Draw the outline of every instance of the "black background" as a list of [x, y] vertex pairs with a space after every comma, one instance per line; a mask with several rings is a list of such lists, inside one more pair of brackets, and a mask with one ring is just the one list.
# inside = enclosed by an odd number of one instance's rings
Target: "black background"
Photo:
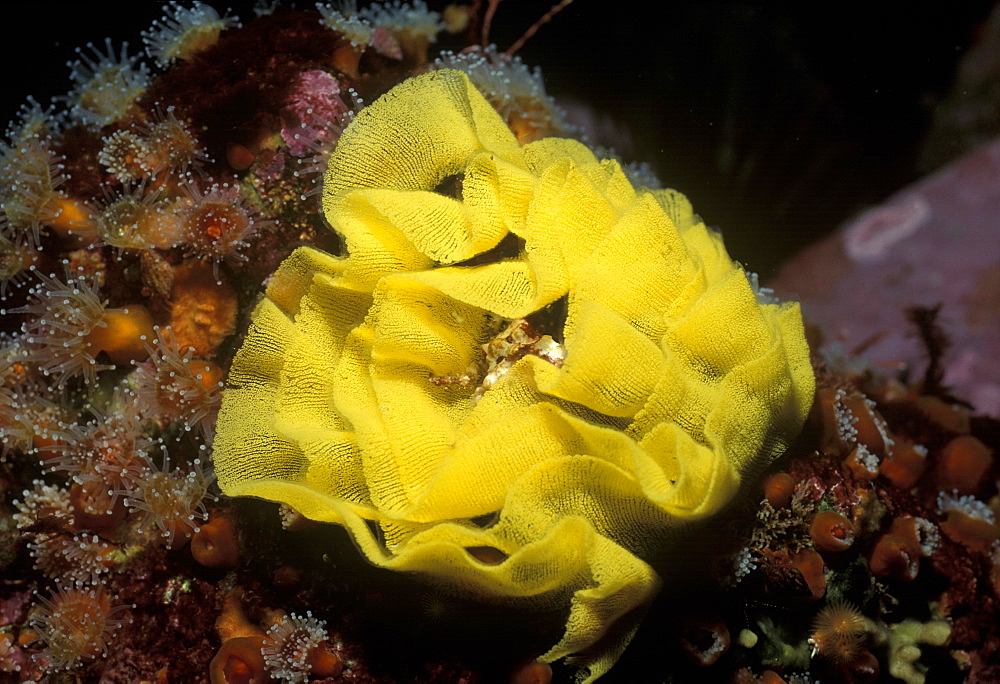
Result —
[[[615, 124], [617, 147], [624, 157], [651, 163], [665, 183], [687, 193], [706, 222], [723, 230], [732, 255], [766, 278], [783, 259], [859, 211], [874, 204], [917, 177], [916, 153], [931, 121], [934, 105], [948, 92], [958, 60], [977, 34], [993, 3], [981, 1], [922, 3], [796, 3], [786, 6], [741, 2], [646, 2], [575, 0], [519, 52], [526, 63], [542, 67], [550, 94], [589, 105]], [[74, 48], [92, 42], [129, 40], [133, 53], [142, 48], [139, 33], [161, 14], [161, 2], [141, 3], [18, 3], [17, 13], [5, 16], [5, 39], [0, 41], [2, 118], [9, 121], [29, 94], [43, 102], [69, 89], [67, 61], [74, 58]], [[491, 37], [503, 50], [552, 5], [548, 0], [506, 0], [500, 4]], [[211, 5], [249, 21], [254, 2], [216, 3]], [[290, 3], [302, 9], [313, 3]]]

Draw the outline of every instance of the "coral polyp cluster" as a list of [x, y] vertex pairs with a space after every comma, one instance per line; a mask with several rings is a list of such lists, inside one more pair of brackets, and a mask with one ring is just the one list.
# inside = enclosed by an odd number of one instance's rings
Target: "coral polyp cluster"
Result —
[[39, 596], [40, 604], [31, 620], [31, 624], [44, 648], [38, 659], [45, 663], [46, 670], [52, 672], [69, 669], [85, 661], [92, 660], [107, 653], [109, 643], [115, 632], [124, 622], [116, 616], [124, 606], [114, 605], [111, 597], [101, 586], [89, 587], [78, 585], [58, 588], [51, 596]]
[[[240, 18], [202, 2], [170, 2], [132, 45], [84, 34], [51, 104], [28, 99], [0, 139], [0, 612], [0, 680], [15, 682], [420, 682], [717, 681], [751, 682], [999, 680], [1000, 426], [948, 392], [934, 369], [944, 345], [931, 309], [912, 313], [930, 360], [924, 379], [876, 372], [863, 358], [816, 351], [823, 335], [728, 255], [719, 233], [649, 169], [589, 143], [547, 91], [542, 74], [514, 53], [569, 2], [508, 17], [530, 27], [510, 48], [491, 46], [490, 27], [514, 2], [266, 2]], [[873, 257], [887, 262], [899, 236], [892, 234]], [[602, 92], [613, 98], [618, 82], [601, 80]]]

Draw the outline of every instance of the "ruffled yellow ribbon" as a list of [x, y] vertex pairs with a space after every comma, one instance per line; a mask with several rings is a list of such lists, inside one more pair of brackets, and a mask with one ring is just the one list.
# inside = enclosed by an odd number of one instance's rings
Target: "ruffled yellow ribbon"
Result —
[[[615, 160], [600, 160], [576, 140], [548, 138], [523, 146], [461, 71], [442, 70], [407, 80], [360, 112], [342, 136], [329, 164], [322, 202], [328, 221], [346, 240], [348, 257], [335, 257], [307, 247], [297, 250], [275, 273], [230, 374], [215, 441], [215, 469], [223, 492], [284, 502], [311, 519], [344, 525], [370, 561], [382, 567], [426, 573], [477, 596], [533, 598], [541, 605], [569, 605], [565, 634], [542, 660], [574, 655], [587, 682], [603, 674], [623, 651], [660, 580], [643, 558], [668, 542], [670, 529], [720, 510], [740, 486], [741, 475], [772, 460], [801, 427], [811, 402], [814, 385], [798, 305], [760, 303], [745, 274], [677, 192], [633, 189]], [[561, 333], [566, 360], [559, 366], [540, 354], [525, 354], [485, 392], [472, 381], [440, 382], [441, 378], [468, 378], [485, 365], [484, 348], [505, 320], [524, 317], [565, 296], [567, 315]], [[498, 521], [485, 529], [472, 520], [493, 512]], [[484, 547], [500, 551], [487, 561], [473, 550]], [[461, 189], [456, 198], [438, 190], [450, 184]]]

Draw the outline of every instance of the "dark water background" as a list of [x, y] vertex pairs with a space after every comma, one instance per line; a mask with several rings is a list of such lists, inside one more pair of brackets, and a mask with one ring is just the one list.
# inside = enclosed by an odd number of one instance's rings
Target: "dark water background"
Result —
[[[588, 105], [605, 118], [611, 144], [626, 158], [649, 162], [666, 183], [687, 193], [706, 222], [723, 230], [732, 255], [766, 278], [781, 261], [854, 214], [880, 201], [921, 174], [916, 161], [936, 104], [949, 92], [957, 62], [980, 30], [994, 2], [872, 3], [789, 3], [790, 7], [744, 2], [647, 2], [575, 0], [519, 52], [528, 64], [541, 66], [550, 92], [568, 102]], [[0, 118], [6, 123], [29, 94], [43, 102], [69, 89], [67, 60], [74, 58], [74, 49], [91, 41], [101, 45], [106, 36], [131, 42], [133, 54], [142, 47], [139, 33], [161, 14], [160, 2], [120, 3], [18, 3], [18, 15], [7, 16], [5, 38], [0, 44]], [[491, 37], [503, 50], [553, 4], [547, 0], [506, 0], [500, 4]], [[255, 2], [207, 3], [249, 21]], [[435, 10], [447, 4], [439, 0], [428, 3]], [[310, 9], [314, 3], [297, 2], [293, 6]]]

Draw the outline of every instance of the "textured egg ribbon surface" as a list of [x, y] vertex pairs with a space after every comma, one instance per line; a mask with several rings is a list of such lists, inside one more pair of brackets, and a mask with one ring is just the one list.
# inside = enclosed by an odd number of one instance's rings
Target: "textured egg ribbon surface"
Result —
[[[295, 251], [273, 276], [229, 376], [214, 449], [218, 481], [225, 494], [281, 501], [309, 518], [344, 525], [367, 558], [377, 566], [433, 576], [463, 594], [567, 609], [565, 634], [541, 659], [573, 656], [583, 679], [593, 680], [612, 667], [662, 580], [644, 559], [665, 549], [679, 527], [716, 512], [733, 498], [745, 474], [771, 462], [799, 432], [812, 401], [814, 383], [798, 305], [760, 302], [745, 273], [678, 192], [633, 188], [615, 160], [600, 160], [578, 141], [550, 137], [521, 146], [500, 116], [459, 70], [440, 70], [406, 80], [360, 112], [342, 136], [329, 162], [322, 201], [326, 217], [346, 243], [347, 256], [333, 256], [306, 246]], [[553, 334], [565, 350], [563, 364], [528, 352], [484, 392], [485, 347], [507, 322], [532, 314], [559, 300], [565, 301], [565, 322]], [[484, 528], [475, 521], [492, 513], [497, 522]], [[438, 191], [451, 181], [457, 198]]]

